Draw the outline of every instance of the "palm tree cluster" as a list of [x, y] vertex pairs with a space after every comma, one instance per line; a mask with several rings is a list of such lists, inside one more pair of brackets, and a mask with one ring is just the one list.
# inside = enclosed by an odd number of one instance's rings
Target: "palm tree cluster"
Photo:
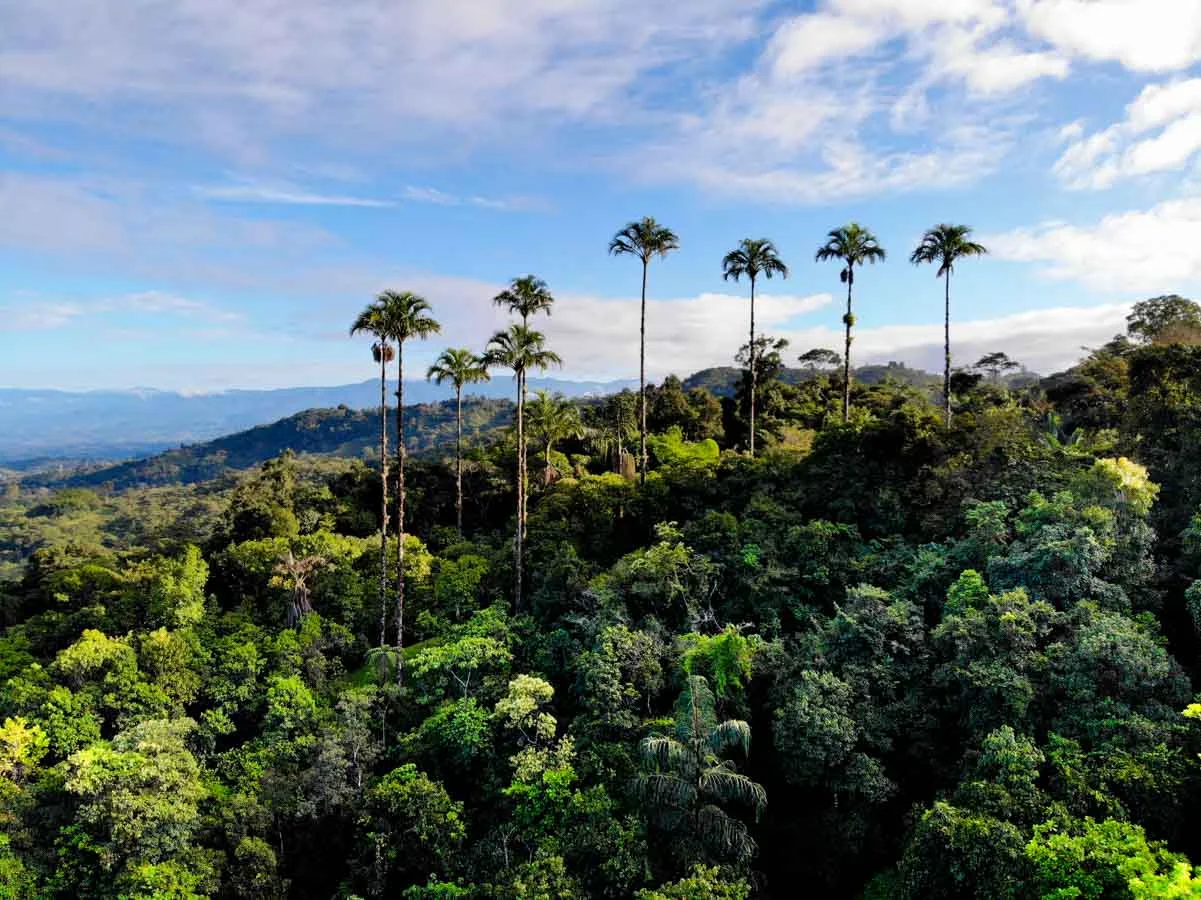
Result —
[[[456, 525], [463, 531], [463, 487], [462, 396], [464, 387], [490, 379], [491, 368], [511, 369], [516, 385], [516, 523], [514, 539], [514, 608], [521, 610], [529, 485], [527, 458], [527, 381], [529, 370], [561, 365], [561, 358], [547, 347], [545, 335], [529, 324], [540, 312], [550, 316], [555, 301], [546, 283], [532, 274], [516, 278], [492, 300], [520, 320], [494, 334], [480, 355], [466, 348], [447, 348], [428, 369], [427, 378], [454, 386], [456, 401]], [[395, 619], [397, 678], [402, 682], [405, 601], [404, 558], [405, 519], [404, 342], [425, 339], [441, 330], [426, 299], [410, 292], [384, 291], [357, 316], [350, 333], [372, 336], [371, 351], [380, 373], [380, 455], [382, 482], [380, 525], [380, 648], [386, 644], [388, 583], [387, 538], [391, 520], [388, 491], [387, 366], [394, 358], [397, 364], [396, 526], [397, 552]], [[814, 349], [800, 358], [815, 371], [820, 366], [842, 366], [843, 420], [850, 419], [853, 292], [857, 268], [886, 260], [886, 252], [870, 229], [854, 222], [829, 232], [815, 259], [841, 263], [840, 279], [847, 287], [844, 354]], [[641, 263], [641, 302], [639, 331], [638, 474], [645, 483], [647, 465], [646, 306], [649, 264], [680, 248], [678, 235], [649, 216], [623, 226], [608, 243], [611, 256], [631, 255]], [[745, 276], [750, 288], [750, 337], [747, 346], [750, 387], [748, 452], [753, 457], [756, 449], [757, 351], [768, 339], [755, 333], [755, 303], [758, 278], [789, 277], [789, 270], [771, 239], [746, 237], [722, 259], [723, 279], [739, 281]], [[938, 263], [937, 276], [945, 279], [944, 310], [944, 405], [948, 426], [951, 416], [950, 277], [960, 259], [986, 254], [986, 248], [970, 239], [970, 226], [942, 224], [928, 230], [909, 258], [913, 264]], [[540, 390], [529, 412], [529, 432], [543, 451], [544, 482], [554, 479], [552, 453], [555, 442], [584, 435], [578, 408], [561, 398]], [[613, 433], [599, 436], [599, 441], [621, 461], [623, 428], [619, 422]]]

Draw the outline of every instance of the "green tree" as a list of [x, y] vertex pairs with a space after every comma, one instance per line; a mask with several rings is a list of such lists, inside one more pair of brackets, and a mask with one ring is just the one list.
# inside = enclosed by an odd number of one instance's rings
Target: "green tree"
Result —
[[408, 763], [388, 773], [367, 792], [365, 808], [359, 819], [359, 855], [356, 867], [371, 896], [396, 896], [398, 891], [418, 878], [432, 873], [445, 874], [453, 867], [455, 856], [466, 834], [466, 823], [463, 804], [450, 797], [444, 786]]
[[520, 611], [522, 604], [522, 591], [526, 526], [527, 480], [525, 414], [526, 379], [528, 371], [533, 368], [544, 370], [552, 365], [561, 365], [561, 359], [557, 354], [546, 348], [544, 335], [525, 326], [514, 324], [505, 331], [497, 332], [490, 341], [483, 357], [486, 365], [509, 368], [514, 372], [517, 388], [517, 510], [515, 542], [515, 591], [514, 608]]
[[680, 246], [677, 235], [668, 228], [660, 224], [652, 217], [645, 217], [639, 221], [630, 222], [610, 240], [609, 249], [611, 255], [632, 255], [639, 259], [642, 265], [641, 309], [640, 318], [640, 386], [639, 390], [640, 478], [645, 482], [648, 459], [646, 440], [647, 434], [647, 404], [645, 370], [646, 296], [647, 277], [649, 262], [656, 256], [663, 258]]
[[[380, 442], [381, 490], [380, 537], [380, 647], [386, 643], [387, 591], [387, 556], [386, 545], [388, 529], [388, 439], [386, 390], [387, 384], [387, 365], [395, 355], [393, 347], [389, 340], [383, 302], [381, 300], [368, 305], [357, 317], [351, 328], [351, 335], [366, 333], [376, 338], [371, 347], [373, 358], [380, 366]], [[403, 444], [403, 434], [399, 438]]]
[[944, 342], [944, 409], [948, 428], [952, 417], [951, 394], [950, 304], [950, 280], [956, 264], [960, 259], [982, 256], [988, 252], [983, 245], [969, 239], [973, 229], [965, 225], [940, 224], [926, 231], [919, 245], [910, 256], [910, 260], [914, 265], [938, 263], [937, 276], [945, 279]]
[[544, 458], [544, 483], [549, 484], [552, 478], [552, 455], [554, 444], [561, 440], [583, 437], [585, 431], [578, 406], [560, 395], [551, 395], [547, 390], [539, 390], [529, 408], [529, 431], [534, 440], [542, 447]]
[[1139, 343], [1196, 343], [1201, 336], [1201, 305], [1178, 295], [1165, 295], [1136, 303], [1127, 318], [1127, 334]]
[[64, 764], [63, 787], [76, 804], [74, 819], [60, 834], [60, 846], [73, 857], [74, 864], [59, 871], [63, 889], [78, 895], [117, 896], [102, 885], [117, 885], [136, 876], [144, 866], [163, 865], [186, 855], [200, 822], [199, 805], [206, 793], [195, 758], [187, 748], [186, 739], [194, 724], [188, 719], [172, 721], [147, 721], [117, 735], [111, 743], [100, 742], [74, 754]]
[[851, 381], [851, 332], [855, 321], [852, 310], [852, 300], [855, 267], [884, 260], [887, 255], [872, 232], [856, 223], [851, 223], [829, 232], [827, 241], [816, 253], [816, 261], [838, 260], [844, 265], [839, 277], [847, 286], [847, 310], [843, 318], [845, 329], [845, 348], [843, 358], [843, 422], [849, 421]]
[[649, 735], [640, 745], [644, 768], [635, 785], [657, 823], [680, 842], [678, 849], [687, 862], [701, 862], [713, 857], [746, 863], [757, 849], [744, 823], [726, 812], [719, 804], [736, 802], [751, 807], [757, 815], [768, 802], [763, 787], [735, 769], [734, 765], [722, 756], [736, 747], [749, 754], [750, 726], [742, 720], [718, 720], [712, 691], [703, 677], [690, 675], [677, 703], [673, 735]]
[[463, 466], [462, 443], [462, 392], [465, 385], [483, 382], [490, 378], [484, 359], [464, 348], [447, 348], [427, 371], [427, 377], [440, 385], [449, 380], [454, 385], [456, 397], [456, 524], [459, 535], [463, 534], [463, 495], [462, 474]]
[[755, 425], [757, 385], [757, 372], [755, 356], [756, 343], [754, 310], [756, 283], [760, 275], [769, 279], [777, 274], [786, 279], [790, 270], [780, 258], [774, 244], [768, 239], [746, 239], [742, 240], [737, 248], [729, 252], [722, 260], [723, 278], [738, 281], [743, 275], [748, 278], [750, 285], [750, 333], [748, 345], [750, 354], [749, 367], [751, 375], [749, 429], [749, 453], [753, 458], [755, 454]]
[[396, 347], [397, 373], [397, 429], [398, 449], [397, 540], [397, 563], [396, 644], [398, 652], [397, 681], [403, 683], [403, 661], [405, 594], [404, 564], [406, 481], [406, 444], [404, 428], [404, 386], [403, 355], [405, 342], [414, 339], [424, 339], [441, 331], [441, 325], [430, 315], [431, 307], [425, 299], [411, 292], [383, 291], [378, 298], [385, 337], [393, 341]]
[[808, 368], [811, 373], [816, 373], [819, 369], [836, 368], [842, 364], [842, 357], [834, 351], [826, 348], [812, 348], [799, 356], [798, 360]]
[[1009, 372], [1020, 368], [1020, 364], [1012, 360], [1003, 352], [998, 351], [982, 356], [971, 368], [988, 374], [994, 383], [999, 382], [1002, 376]]

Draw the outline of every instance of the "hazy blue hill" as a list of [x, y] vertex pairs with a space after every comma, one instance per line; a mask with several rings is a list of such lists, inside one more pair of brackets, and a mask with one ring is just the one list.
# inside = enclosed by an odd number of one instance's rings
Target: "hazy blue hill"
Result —
[[[49, 470], [26, 478], [23, 483], [33, 486], [106, 487], [118, 490], [136, 486], [195, 483], [215, 478], [230, 470], [258, 465], [288, 449], [300, 454], [321, 454], [368, 458], [377, 452], [379, 429], [378, 412], [341, 407], [307, 410], [276, 421], [209, 441], [167, 451], [157, 455], [63, 476]], [[413, 453], [451, 445], [455, 436], [454, 403], [406, 405], [406, 446]], [[505, 400], [480, 398], [464, 402], [464, 435], [477, 437], [511, 422], [513, 405]], [[395, 411], [389, 411], [390, 445], [395, 447]]]
[[[187, 395], [175, 392], [151, 390], [76, 392], [0, 388], [0, 465], [39, 459], [112, 460], [144, 455], [237, 432], [309, 409], [327, 409], [343, 405], [353, 409], [369, 408], [378, 403], [378, 380], [340, 386], [267, 390], [234, 390], [211, 394]], [[629, 382], [568, 381], [550, 378], [530, 380], [530, 392], [543, 388], [575, 397], [605, 394], [629, 386]], [[406, 403], [434, 403], [453, 398], [452, 387], [435, 385], [422, 380], [405, 380]], [[472, 387], [471, 394], [491, 398], [509, 398], [513, 391], [512, 379], [501, 374], [492, 381]]]

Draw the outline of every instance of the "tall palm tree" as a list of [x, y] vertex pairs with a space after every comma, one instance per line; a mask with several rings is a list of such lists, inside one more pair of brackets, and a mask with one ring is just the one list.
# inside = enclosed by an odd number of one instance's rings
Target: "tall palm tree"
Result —
[[489, 380], [490, 376], [482, 358], [465, 348], [447, 348], [427, 371], [427, 379], [431, 379], [440, 385], [449, 380], [454, 385], [456, 396], [456, 515], [457, 529], [460, 536], [463, 532], [462, 446], [462, 393], [464, 386]]
[[816, 261], [836, 259], [845, 264], [839, 277], [847, 286], [847, 311], [843, 318], [845, 329], [845, 349], [843, 361], [844, 373], [843, 388], [844, 392], [843, 409], [844, 422], [849, 421], [851, 382], [851, 332], [854, 322], [852, 310], [852, 297], [855, 267], [884, 260], [887, 255], [872, 232], [855, 222], [828, 232], [827, 241], [816, 253]]
[[544, 482], [549, 484], [552, 470], [551, 459], [554, 444], [561, 440], [584, 437], [585, 431], [578, 406], [559, 395], [551, 395], [547, 390], [539, 390], [528, 410], [528, 422], [529, 430], [535, 441], [542, 446], [544, 455]]
[[530, 317], [544, 311], [550, 317], [554, 299], [545, 281], [533, 275], [527, 275], [513, 279], [508, 287], [493, 298], [494, 304], [507, 308], [509, 312], [519, 315], [523, 326], [528, 326]]
[[517, 386], [517, 520], [515, 543], [515, 610], [520, 610], [522, 602], [522, 591], [527, 492], [526, 461], [526, 445], [524, 419], [526, 376], [529, 369], [536, 368], [543, 370], [552, 365], [561, 365], [561, 357], [546, 348], [544, 335], [525, 326], [514, 324], [504, 331], [497, 332], [489, 342], [483, 357], [485, 364], [491, 367], [504, 367], [513, 370]]
[[969, 239], [973, 229], [965, 225], [952, 225], [943, 223], [926, 231], [919, 245], [910, 256], [910, 260], [914, 265], [939, 263], [936, 277], [945, 277], [944, 348], [944, 398], [946, 425], [950, 427], [952, 414], [950, 381], [951, 377], [950, 324], [950, 279], [958, 259], [985, 255], [988, 251], [984, 246]]
[[696, 863], [712, 852], [744, 862], [756, 849], [744, 823], [726, 813], [717, 803], [736, 801], [751, 806], [757, 815], [767, 803], [766, 791], [722, 757], [731, 750], [740, 749], [744, 755], [749, 752], [750, 726], [743, 720], [718, 721], [714, 696], [704, 677], [691, 676], [677, 702], [674, 735], [651, 735], [640, 743], [644, 769], [635, 785], [661, 827], [689, 844], [684, 851]]
[[[397, 409], [398, 479], [397, 514], [397, 584], [396, 629], [398, 654], [403, 654], [404, 609], [405, 605], [404, 553], [406, 488], [405, 483], [404, 391], [403, 352], [405, 342], [412, 339], [424, 339], [440, 331], [441, 325], [429, 315], [431, 307], [425, 299], [411, 292], [384, 291], [378, 297], [386, 335], [396, 344], [397, 374]], [[398, 683], [403, 682], [403, 655], [398, 659], [397, 676]]]
[[386, 383], [386, 366], [393, 359], [394, 350], [387, 338], [382, 304], [377, 301], [367, 306], [357, 317], [350, 330], [351, 336], [364, 333], [374, 336], [376, 340], [372, 345], [373, 359], [380, 365], [380, 446], [381, 480], [380, 573], [380, 647], [386, 643], [387, 585], [387, 554], [386, 545], [388, 526], [388, 445]]
[[738, 281], [744, 275], [748, 277], [750, 284], [750, 357], [749, 364], [751, 375], [749, 450], [751, 457], [755, 455], [755, 429], [757, 378], [757, 368], [755, 362], [755, 294], [757, 278], [761, 275], [769, 279], [778, 274], [784, 278], [788, 277], [789, 269], [780, 258], [774, 244], [768, 239], [748, 239], [741, 241], [736, 249], [729, 252], [723, 259], [723, 278]]
[[660, 224], [652, 217], [645, 217], [639, 221], [629, 223], [611, 239], [608, 252], [612, 255], [633, 255], [642, 262], [641, 310], [640, 321], [640, 405], [639, 409], [640, 431], [640, 479], [644, 484], [648, 462], [647, 449], [647, 411], [645, 374], [646, 290], [649, 261], [656, 256], [663, 258], [680, 246], [677, 235], [668, 228]]

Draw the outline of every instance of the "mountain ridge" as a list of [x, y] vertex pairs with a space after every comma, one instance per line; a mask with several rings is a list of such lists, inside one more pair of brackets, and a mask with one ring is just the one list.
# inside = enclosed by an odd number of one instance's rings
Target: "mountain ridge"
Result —
[[[212, 440], [309, 410], [334, 408], [369, 409], [379, 405], [379, 381], [372, 378], [363, 382], [325, 387], [304, 387], [263, 390], [235, 389], [218, 393], [192, 394], [138, 387], [127, 391], [102, 390], [73, 392], [48, 389], [0, 388], [0, 463], [15, 469], [32, 460], [118, 460], [158, 453], [194, 443]], [[546, 389], [574, 398], [614, 392], [637, 383], [628, 380], [600, 381], [530, 378], [530, 390]], [[439, 402], [454, 398], [452, 386], [405, 378], [406, 405]], [[471, 387], [470, 396], [503, 400], [513, 393], [512, 380], [504, 376]], [[389, 392], [395, 391], [395, 381], [389, 382]]]

